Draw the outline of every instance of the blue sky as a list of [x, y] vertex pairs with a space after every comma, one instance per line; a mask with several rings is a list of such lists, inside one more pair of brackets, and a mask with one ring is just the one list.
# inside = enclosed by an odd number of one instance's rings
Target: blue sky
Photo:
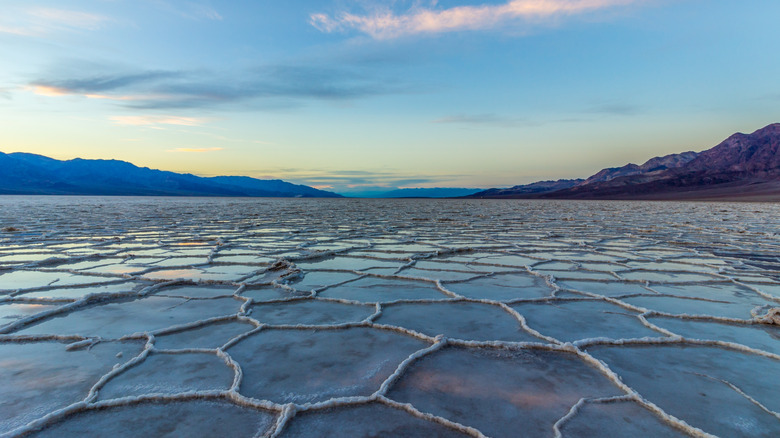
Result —
[[0, 27], [0, 152], [29, 151], [59, 158], [117, 158], [150, 167], [202, 175], [232, 174], [279, 178], [342, 192], [352, 192], [377, 187], [501, 187], [539, 180], [587, 176], [604, 167], [640, 162], [656, 155], [709, 148], [735, 131], [749, 132], [780, 119], [779, 1], [771, 0], [731, 1], [719, 0], [302, 0], [206, 1], [140, 0], [4, 1]]

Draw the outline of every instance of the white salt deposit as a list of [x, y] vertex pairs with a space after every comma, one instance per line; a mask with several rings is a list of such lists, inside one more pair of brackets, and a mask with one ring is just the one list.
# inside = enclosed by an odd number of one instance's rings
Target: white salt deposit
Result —
[[773, 204], [407, 200], [322, 200], [0, 197], [0, 230], [0, 248], [0, 437], [35, 436], [434, 436], [778, 436], [780, 428], [780, 206]]

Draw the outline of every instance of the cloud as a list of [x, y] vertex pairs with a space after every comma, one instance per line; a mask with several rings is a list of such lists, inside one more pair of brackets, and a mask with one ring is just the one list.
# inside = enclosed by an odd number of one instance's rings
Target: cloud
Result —
[[144, 116], [113, 116], [109, 118], [117, 125], [144, 126], [167, 125], [188, 126], [192, 127], [204, 125], [207, 121], [207, 119], [203, 118], [162, 115], [148, 115]]
[[100, 15], [79, 11], [51, 8], [38, 7], [28, 11], [29, 15], [51, 25], [56, 25], [75, 29], [98, 30], [109, 18]]
[[460, 114], [443, 117], [432, 121], [432, 123], [441, 124], [454, 124], [477, 125], [490, 126], [507, 127], [530, 126], [539, 124], [522, 118], [516, 118], [500, 116], [495, 114]]
[[503, 116], [491, 113], [481, 114], [459, 114], [442, 117], [431, 121], [431, 123], [440, 124], [467, 125], [473, 126], [510, 128], [527, 127], [538, 127], [551, 124], [568, 123], [579, 123], [589, 121], [593, 118], [583, 117], [582, 113], [593, 116], [601, 115], [612, 116], [629, 116], [639, 114], [643, 111], [642, 107], [626, 103], [600, 103], [583, 108], [572, 110], [572, 117], [546, 118], [542, 117], [533, 119]]
[[370, 74], [359, 68], [294, 65], [271, 65], [245, 71], [225, 73], [166, 71], [120, 71], [82, 76], [78, 72], [64, 77], [61, 71], [50, 73], [48, 77], [32, 81], [27, 88], [36, 94], [53, 97], [70, 95], [121, 102], [123, 106], [139, 109], [194, 108], [246, 101], [263, 100], [267, 106], [290, 106], [309, 100], [342, 101], [378, 95], [410, 92], [411, 88], [392, 79], [385, 79], [382, 74]]
[[152, 3], [160, 9], [180, 16], [180, 17], [192, 20], [216, 20], [220, 21], [224, 18], [213, 7], [201, 2], [188, 1], [175, 3], [175, 5], [168, 1], [160, 0], [154, 0]]
[[109, 100], [111, 101], [126, 102], [126, 106], [133, 106], [128, 102], [138, 102], [154, 100], [161, 100], [166, 98], [166, 96], [160, 95], [139, 95], [117, 94], [104, 94], [92, 92], [79, 92], [75, 90], [59, 87], [47, 85], [31, 85], [23, 88], [38, 95], [48, 97], [74, 96], [78, 96], [89, 99]]
[[358, 14], [344, 11], [334, 16], [322, 13], [310, 14], [310, 24], [322, 32], [329, 33], [338, 31], [355, 30], [377, 39], [388, 39], [420, 34], [434, 34], [459, 31], [491, 29], [521, 20], [540, 20], [556, 18], [561, 16], [581, 14], [638, 2], [642, 0], [511, 0], [500, 4], [484, 4], [472, 6], [457, 6], [443, 9], [435, 8], [437, 2], [433, 2], [433, 7], [414, 6], [404, 13], [397, 14], [388, 8], [381, 8], [370, 13]]
[[209, 148], [178, 148], [167, 151], [170, 152], [193, 153], [202, 153], [220, 151], [224, 149], [220, 147], [211, 147]]
[[97, 14], [81, 11], [44, 7], [35, 7], [24, 9], [6, 9], [3, 16], [0, 20], [0, 33], [4, 33], [22, 36], [38, 36], [60, 31], [78, 31], [87, 30], [92, 31], [100, 29], [111, 20], [107, 17]]
[[629, 116], [638, 114], [642, 112], [642, 108], [635, 105], [624, 103], [603, 103], [605, 104], [600, 104], [587, 108], [584, 112], [588, 113], [610, 115]]
[[164, 79], [174, 79], [181, 76], [181, 73], [172, 71], [147, 71], [143, 72], [120, 73], [95, 75], [77, 78], [54, 79], [34, 81], [31, 85], [35, 87], [40, 87], [46, 90], [53, 90], [57, 93], [62, 94], [97, 94], [101, 92], [121, 90], [127, 88], [137, 85], [146, 85]]
[[261, 178], [272, 175], [276, 178], [281, 178], [301, 184], [319, 187], [327, 187], [331, 190], [341, 193], [374, 191], [381, 192], [392, 190], [400, 187], [449, 185], [465, 177], [469, 177], [472, 175], [452, 174], [436, 174], [423, 177], [416, 173], [394, 169], [383, 168], [366, 170], [332, 169], [322, 169], [318, 170], [293, 168], [275, 168], [271, 169], [259, 169], [248, 172], [254, 176]]
[[0, 33], [10, 34], [20, 36], [33, 36], [39, 33], [30, 28], [14, 26], [8, 26], [0, 23]]

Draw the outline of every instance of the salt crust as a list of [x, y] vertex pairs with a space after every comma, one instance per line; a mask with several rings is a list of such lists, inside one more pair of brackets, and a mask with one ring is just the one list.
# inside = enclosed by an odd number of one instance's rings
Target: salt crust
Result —
[[[613, 397], [580, 399], [565, 415], [549, 427], [553, 436], [562, 437], [561, 429], [587, 403], [634, 402], [673, 428], [696, 437], [714, 436], [666, 412], [624, 383], [608, 365], [586, 352], [590, 346], [669, 345], [707, 346], [780, 360], [779, 355], [740, 344], [713, 339], [685, 338], [647, 320], [657, 316], [687, 320], [746, 325], [780, 324], [780, 298], [769, 291], [780, 289], [780, 263], [773, 269], [760, 268], [742, 255], [749, 246], [753, 254], [776, 258], [779, 247], [776, 233], [723, 228], [728, 238], [714, 238], [706, 227], [676, 230], [674, 226], [632, 222], [610, 238], [587, 233], [576, 240], [564, 236], [584, 219], [571, 212], [573, 223], [537, 229], [523, 235], [502, 236], [487, 219], [448, 218], [448, 226], [468, 232], [463, 236], [435, 226], [414, 226], [425, 222], [383, 221], [342, 236], [335, 232], [320, 232], [324, 235], [307, 241], [319, 231], [315, 226], [267, 226], [256, 242], [244, 233], [252, 230], [244, 222], [232, 233], [229, 220], [225, 227], [211, 226], [207, 237], [193, 231], [162, 227], [145, 232], [143, 225], [120, 233], [102, 230], [109, 237], [96, 237], [97, 231], [67, 233], [39, 230], [21, 235], [1, 235], [0, 256], [12, 254], [48, 254], [47, 246], [76, 243], [75, 248], [52, 257], [0, 266], [0, 274], [18, 271], [57, 273], [80, 276], [76, 282], [3, 290], [0, 276], [0, 303], [55, 304], [60, 306], [0, 325], [0, 347], [5, 343], [60, 341], [69, 351], [87, 349], [110, 339], [52, 334], [26, 335], [17, 332], [37, 323], [99, 304], [124, 299], [139, 299], [181, 286], [206, 287], [214, 285], [234, 287], [233, 297], [243, 302], [238, 313], [194, 321], [149, 332], [129, 333], [118, 340], [142, 340], [145, 348], [98, 379], [82, 400], [49, 413], [25, 425], [2, 433], [0, 437], [26, 436], [80, 412], [142, 403], [196, 400], [220, 400], [275, 414], [276, 421], [269, 431], [258, 431], [258, 436], [279, 437], [297, 413], [373, 403], [378, 403], [476, 438], [484, 436], [478, 429], [418, 410], [413, 404], [396, 402], [386, 396], [393, 386], [415, 362], [448, 346], [475, 349], [544, 350], [575, 356], [601, 373], [625, 394]], [[392, 332], [424, 341], [430, 345], [407, 356], [372, 395], [339, 397], [316, 403], [280, 404], [241, 395], [243, 369], [228, 353], [244, 339], [267, 330], [342, 330], [359, 327]], [[411, 299], [370, 302], [375, 311], [362, 321], [323, 325], [267, 325], [251, 316], [266, 303], [318, 300], [365, 307], [366, 302], [324, 297], [320, 293], [360, 279], [371, 279], [406, 280], [428, 283], [441, 293], [441, 299]], [[500, 308], [516, 320], [519, 327], [539, 342], [479, 341], [430, 336], [402, 327], [376, 323], [387, 305], [406, 303], [436, 303], [441, 301], [471, 303]], [[100, 390], [111, 380], [141, 363], [154, 352], [173, 354], [203, 353], [218, 356], [235, 376], [228, 390], [191, 391], [174, 394], [146, 394], [98, 401]], [[645, 294], [607, 295], [560, 287], [557, 281], [568, 278], [595, 285], [620, 283], [641, 286], [648, 296], [671, 296], [654, 291], [653, 285], [733, 285], [752, 292], [765, 303], [743, 318], [729, 318], [700, 314], [671, 314], [630, 304], [622, 299]], [[638, 320], [659, 336], [630, 339], [605, 337], [563, 342], [534, 329], [511, 304], [603, 301], [636, 313]], [[404, 275], [420, 261], [435, 261], [448, 271], [469, 274], [457, 283], [509, 273], [542, 279], [550, 294], [540, 298], [520, 298], [502, 301], [466, 297], [452, 291], [432, 268], [414, 269], [415, 275]], [[228, 321], [241, 321], [255, 327], [212, 349], [157, 350], [155, 338]], [[337, 258], [344, 266], [319, 271], [352, 273], [357, 277], [301, 293], [294, 284], [307, 273], [296, 265], [303, 262], [315, 273], [316, 261]], [[115, 274], [56, 268], [60, 265], [88, 262], [101, 267], [100, 259], [118, 259], [143, 265], [145, 260], [169, 260], [164, 268], [151, 265], [130, 274]], [[142, 282], [148, 286], [123, 292], [87, 294], [78, 299], [27, 297], [27, 293], [129, 282]], [[276, 261], [241, 265], [250, 268], [248, 273], [233, 278], [215, 268], [242, 264], [217, 262], [221, 253], [237, 256], [250, 255]], [[568, 263], [581, 273], [604, 273], [613, 280], [583, 278], [567, 271], [537, 270], [536, 265], [554, 262]], [[244, 295], [244, 291], [275, 287], [287, 296], [259, 303]], [[389, 260], [398, 262], [394, 272], [348, 269], [351, 259], [385, 266]], [[189, 274], [196, 270], [205, 274], [171, 280], [155, 279], [147, 274], [178, 269]], [[177, 266], [174, 260], [191, 256], [181, 248], [197, 249], [206, 257], [203, 264]], [[721, 382], [780, 421], [780, 413], [771, 411], [732, 382]], [[635, 268], [636, 262], [663, 263], [692, 267], [685, 270]], [[424, 243], [434, 251], [404, 252], [404, 244]], [[525, 264], [500, 263], [513, 256], [523, 257]], [[708, 238], [713, 244], [703, 251], [695, 248]], [[263, 251], [263, 243], [278, 242], [278, 247]], [[657, 281], [634, 279], [642, 277], [665, 278]], [[692, 299], [719, 303], [703, 296]], [[382, 250], [388, 239], [392, 249]], [[208, 299], [183, 296], [184, 300]]]

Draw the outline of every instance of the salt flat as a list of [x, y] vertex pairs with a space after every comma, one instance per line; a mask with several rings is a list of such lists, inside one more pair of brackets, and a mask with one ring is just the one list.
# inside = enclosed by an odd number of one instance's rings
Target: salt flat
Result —
[[429, 200], [0, 197], [0, 436], [358, 436], [565, 436], [777, 436], [780, 430], [780, 208], [779, 204], [723, 203]]

